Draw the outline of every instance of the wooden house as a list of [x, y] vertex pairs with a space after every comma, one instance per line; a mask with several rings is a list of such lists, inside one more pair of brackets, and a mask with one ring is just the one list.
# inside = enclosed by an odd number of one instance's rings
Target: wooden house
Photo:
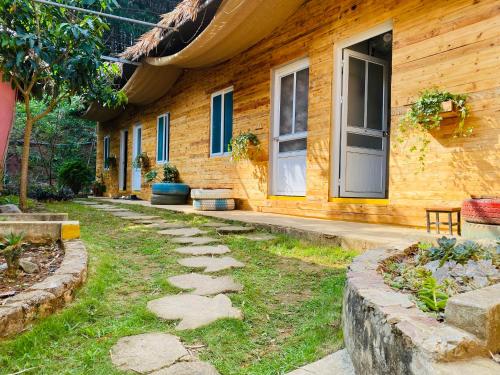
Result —
[[[104, 174], [109, 196], [135, 194], [144, 200], [150, 197], [150, 187], [144, 182], [144, 171], [134, 167], [133, 161], [139, 153], [146, 153], [154, 170], [167, 161], [178, 167], [182, 180], [194, 188], [232, 188], [241, 209], [332, 219], [420, 226], [425, 225], [425, 206], [440, 204], [458, 205], [472, 195], [499, 195], [500, 188], [500, 1], [491, 0], [184, 0], [173, 14], [168, 15], [159, 23], [172, 29], [153, 29], [122, 55], [137, 65], [124, 64], [123, 89], [130, 101], [125, 109], [108, 110], [93, 103], [85, 116], [99, 121], [97, 175]], [[411, 138], [398, 143], [398, 123], [422, 91], [433, 87], [466, 96], [471, 115], [465, 121], [473, 130], [469, 137], [455, 137], [456, 116], [444, 119], [441, 128], [431, 132], [423, 171], [418, 153], [410, 152]], [[228, 144], [231, 138], [247, 131], [257, 135], [261, 147], [250, 161], [233, 162]], [[115, 155], [118, 161], [115, 167], [109, 167], [106, 156]]]

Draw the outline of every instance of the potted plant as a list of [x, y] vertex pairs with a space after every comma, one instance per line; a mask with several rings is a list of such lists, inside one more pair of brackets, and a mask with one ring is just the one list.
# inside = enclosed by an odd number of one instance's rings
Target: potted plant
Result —
[[101, 176], [94, 181], [92, 185], [92, 192], [94, 196], [99, 197], [103, 196], [103, 195], [106, 191], [106, 186], [104, 183], [104, 178], [102, 174]]
[[117, 164], [117, 159], [116, 155], [109, 155], [107, 159], [106, 164], [110, 169], [114, 169], [116, 168], [118, 163]]
[[154, 171], [146, 173], [148, 179], [152, 184], [152, 189], [151, 204], [161, 204], [165, 205], [170, 204], [186, 204], [190, 189], [188, 185], [180, 182], [178, 169], [173, 165], [167, 162], [163, 167], [163, 179], [159, 182], [155, 182], [159, 175]]
[[149, 157], [146, 152], [142, 152], [136, 156], [133, 161], [132, 164], [134, 168], [140, 168], [145, 171], [149, 170], [150, 166], [150, 161]]
[[398, 140], [401, 144], [411, 138], [415, 139], [415, 143], [408, 148], [410, 152], [420, 152], [419, 159], [423, 169], [425, 165], [426, 154], [430, 141], [429, 134], [441, 129], [443, 118], [458, 118], [454, 132], [454, 137], [464, 137], [469, 136], [472, 132], [472, 127], [465, 127], [465, 120], [469, 115], [469, 108], [466, 95], [462, 94], [454, 94], [434, 88], [421, 92], [420, 96], [412, 105], [400, 122], [398, 128]]
[[231, 151], [231, 159], [236, 162], [247, 160], [251, 160], [260, 149], [260, 142], [255, 134], [250, 132], [244, 132], [235, 137], [231, 139], [229, 146], [229, 150]]

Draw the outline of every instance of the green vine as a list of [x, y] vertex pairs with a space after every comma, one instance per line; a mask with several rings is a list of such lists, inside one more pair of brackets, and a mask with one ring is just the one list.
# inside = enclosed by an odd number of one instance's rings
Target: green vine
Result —
[[229, 150], [232, 154], [232, 160], [236, 162], [244, 160], [250, 160], [252, 156], [250, 150], [251, 146], [255, 146], [260, 151], [260, 142], [255, 134], [250, 132], [244, 132], [246, 133], [241, 133], [237, 136], [232, 138], [229, 144]]
[[473, 128], [465, 126], [465, 121], [469, 114], [470, 110], [467, 104], [467, 96], [463, 94], [452, 94], [447, 91], [442, 91], [436, 88], [420, 92], [420, 96], [410, 108], [399, 124], [398, 128], [399, 132], [398, 141], [402, 143], [416, 133], [417, 135], [416, 143], [409, 148], [409, 152], [418, 152], [419, 156], [418, 160], [422, 164], [422, 170], [425, 166], [426, 157], [430, 141], [429, 136], [430, 131], [440, 128], [443, 118], [441, 114], [443, 112], [442, 105], [444, 102], [451, 101], [454, 109], [458, 115], [458, 123], [454, 133], [454, 137], [465, 137], [471, 135]]

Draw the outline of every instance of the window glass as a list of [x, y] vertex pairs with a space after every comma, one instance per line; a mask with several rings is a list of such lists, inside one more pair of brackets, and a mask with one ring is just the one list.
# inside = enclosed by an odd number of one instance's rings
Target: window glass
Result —
[[210, 146], [211, 155], [220, 155], [229, 151], [229, 144], [232, 138], [233, 128], [233, 92], [231, 89], [230, 91], [226, 91], [212, 97], [211, 131], [211, 148]]
[[367, 110], [367, 127], [373, 129], [382, 130], [383, 126], [383, 99], [384, 77], [383, 66], [381, 65], [369, 62], [368, 65], [368, 87]]
[[293, 121], [294, 81], [295, 74], [293, 73], [288, 75], [281, 78], [280, 103], [280, 135], [284, 135], [293, 133]]
[[308, 107], [308, 97], [309, 75], [309, 67], [296, 73], [296, 93], [295, 116], [295, 132], [302, 132], [307, 131]]
[[382, 150], [382, 144], [383, 146], [382, 138], [359, 134], [347, 132], [347, 146], [363, 148], [379, 150]]
[[279, 153], [283, 153], [287, 152], [298, 151], [306, 150], [307, 148], [307, 138], [303, 138], [299, 139], [286, 141], [283, 141], [279, 143]]
[[104, 163], [104, 167], [105, 169], [109, 169], [109, 165], [110, 147], [110, 138], [111, 137], [108, 136], [104, 137], [104, 153], [103, 157]]
[[347, 125], [353, 127], [364, 127], [365, 99], [365, 62], [357, 58], [349, 57], [349, 71], [348, 90]]
[[164, 127], [164, 117], [162, 116], [158, 118], [157, 133], [157, 161], [159, 162], [163, 162], [164, 160], [164, 156], [165, 152], [164, 147], [165, 146], [164, 141], [165, 136]]

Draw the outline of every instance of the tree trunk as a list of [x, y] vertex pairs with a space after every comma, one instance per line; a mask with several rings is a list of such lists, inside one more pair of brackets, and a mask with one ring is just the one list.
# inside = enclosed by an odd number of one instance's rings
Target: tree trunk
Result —
[[[27, 208], [27, 201], [28, 179], [28, 172], [30, 149], [30, 143], [32, 128], [32, 120], [28, 115], [27, 117], [24, 136], [24, 141], [21, 162], [20, 190], [19, 199], [19, 206], [22, 211], [25, 211]], [[29, 106], [29, 101], [26, 105]]]

